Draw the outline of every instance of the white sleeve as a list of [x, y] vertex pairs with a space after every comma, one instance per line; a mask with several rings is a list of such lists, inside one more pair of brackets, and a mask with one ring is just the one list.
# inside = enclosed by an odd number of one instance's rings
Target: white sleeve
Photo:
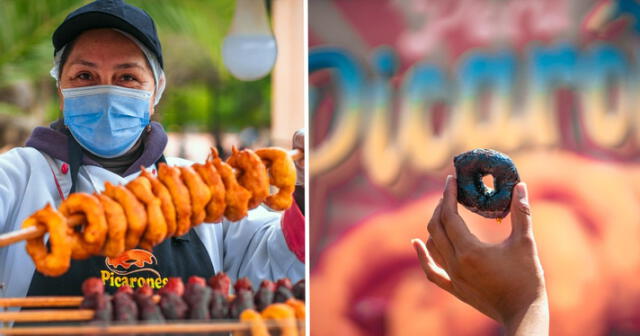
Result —
[[4, 233], [16, 229], [8, 225], [13, 222], [11, 219], [16, 217], [15, 210], [16, 204], [19, 204], [24, 197], [27, 184], [25, 182], [30, 173], [29, 165], [23, 155], [20, 155], [18, 149], [14, 149], [6, 153], [0, 155], [0, 233]]
[[249, 216], [237, 222], [224, 221], [223, 225], [224, 253], [223, 263], [224, 270], [234, 281], [242, 277], [248, 277], [256, 289], [262, 279], [276, 280], [280, 278], [287, 277], [294, 283], [303, 278], [305, 273], [305, 266], [289, 248], [285, 239], [280, 225], [282, 217], [280, 213], [269, 212], [261, 206], [249, 212]]
[[[26, 147], [19, 147], [0, 155], [0, 233], [5, 233], [19, 229], [23, 220], [48, 203], [54, 204], [58, 195], [51, 168], [43, 155], [37, 149]], [[22, 297], [26, 295], [35, 267], [25, 248], [25, 241], [0, 248], [0, 282], [6, 285], [0, 296], [13, 297]]]

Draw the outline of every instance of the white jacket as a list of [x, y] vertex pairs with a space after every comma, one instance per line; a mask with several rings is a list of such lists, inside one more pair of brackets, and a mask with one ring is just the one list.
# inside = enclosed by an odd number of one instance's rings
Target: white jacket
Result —
[[[233, 280], [247, 276], [256, 286], [263, 279], [290, 278], [294, 283], [304, 277], [304, 266], [289, 249], [280, 226], [281, 214], [268, 211], [261, 206], [249, 212], [248, 217], [238, 222], [217, 224], [202, 224], [194, 229], [206, 248], [215, 272], [225, 271]], [[71, 187], [71, 174], [62, 174], [60, 169], [63, 163], [33, 148], [21, 147], [0, 155], [0, 234], [20, 229], [23, 220], [49, 203], [57, 207], [62, 201], [53, 175], [55, 172], [61, 191], [67, 196]], [[22, 297], [26, 295], [36, 266], [26, 252], [24, 241], [5, 247], [0, 247], [0, 283], [4, 284], [5, 289], [0, 291], [0, 297]], [[137, 177], [139, 173], [133, 174], [124, 178], [103, 168], [84, 164], [79, 171], [76, 188], [78, 192], [101, 192], [104, 188], [104, 183], [108, 181], [115, 185], [124, 184]], [[169, 165], [190, 165], [188, 161], [176, 158], [166, 158]]]

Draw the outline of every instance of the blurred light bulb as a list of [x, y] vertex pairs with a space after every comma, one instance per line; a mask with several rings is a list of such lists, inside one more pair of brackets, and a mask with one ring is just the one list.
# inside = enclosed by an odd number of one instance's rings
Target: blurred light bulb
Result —
[[237, 0], [235, 13], [230, 31], [224, 40], [222, 50], [223, 62], [234, 77], [244, 81], [256, 80], [265, 76], [270, 72], [275, 63], [277, 52], [277, 46], [268, 21], [264, 0]]

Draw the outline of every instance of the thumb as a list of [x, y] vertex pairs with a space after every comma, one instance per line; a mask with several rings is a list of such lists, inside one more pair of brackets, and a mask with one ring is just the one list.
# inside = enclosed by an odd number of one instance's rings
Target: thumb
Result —
[[295, 148], [304, 149], [305, 135], [304, 129], [298, 129], [294, 134], [292, 140], [292, 148]]
[[305, 143], [305, 133], [304, 129], [298, 129], [294, 134], [292, 140], [292, 148], [301, 150], [303, 154], [300, 158], [294, 161], [294, 164], [296, 168], [296, 185], [305, 185], [305, 168], [304, 170], [305, 162], [305, 157], [304, 153]]
[[530, 234], [532, 228], [532, 224], [530, 208], [528, 198], [527, 186], [524, 182], [520, 182], [514, 187], [514, 191], [512, 197], [510, 212], [511, 212], [511, 221], [512, 229], [511, 238], [518, 238]]

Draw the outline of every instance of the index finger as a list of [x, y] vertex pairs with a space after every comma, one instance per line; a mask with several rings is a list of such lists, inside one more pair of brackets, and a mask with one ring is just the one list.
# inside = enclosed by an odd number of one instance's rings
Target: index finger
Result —
[[444, 211], [449, 212], [453, 214], [458, 214], [457, 201], [457, 182], [456, 178], [451, 175], [448, 175], [446, 181], [445, 185], [445, 189], [443, 193], [443, 203]]
[[448, 175], [443, 197], [441, 217], [441, 222], [448, 237], [456, 250], [467, 244], [478, 241], [477, 237], [471, 233], [463, 219], [458, 215], [457, 200], [457, 179], [450, 175]]

